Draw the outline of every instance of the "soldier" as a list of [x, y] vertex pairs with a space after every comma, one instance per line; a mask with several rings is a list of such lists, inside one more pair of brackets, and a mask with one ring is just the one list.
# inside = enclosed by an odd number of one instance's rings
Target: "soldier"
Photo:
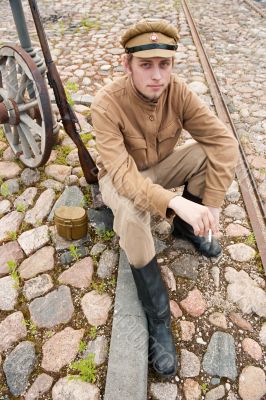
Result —
[[[99, 183], [104, 203], [112, 209], [114, 216], [114, 230], [120, 238], [120, 245], [127, 255], [141, 302], [147, 317], [149, 334], [149, 361], [160, 376], [169, 377], [175, 375], [177, 368], [176, 351], [171, 332], [168, 294], [162, 280], [155, 256], [155, 249], [150, 227], [150, 214], [157, 214], [164, 218], [174, 215], [172, 234], [191, 241], [198, 250], [207, 257], [215, 257], [221, 253], [221, 247], [216, 237], [219, 229], [219, 212], [226, 191], [232, 181], [238, 157], [238, 145], [236, 140], [223, 124], [201, 101], [173, 71], [174, 58], [179, 36], [176, 28], [164, 20], [142, 20], [126, 31], [122, 37], [121, 43], [125, 50], [123, 62], [127, 75], [117, 79], [100, 90], [95, 99], [91, 108], [98, 152]], [[176, 146], [183, 127], [193, 136], [194, 141], [187, 144]], [[185, 185], [183, 195], [179, 196], [169, 189]], [[209, 242], [207, 236], [210, 228], [214, 234]]]

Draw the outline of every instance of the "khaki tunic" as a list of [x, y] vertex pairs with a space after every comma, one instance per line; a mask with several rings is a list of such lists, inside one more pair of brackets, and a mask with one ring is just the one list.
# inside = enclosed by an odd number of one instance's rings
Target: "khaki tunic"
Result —
[[176, 194], [154, 183], [150, 179], [143, 176], [139, 172], [151, 167], [168, 156], [173, 150], [183, 129], [187, 130], [202, 147], [207, 157], [206, 183], [203, 198], [203, 204], [214, 207], [220, 207], [223, 201], [225, 193], [232, 181], [238, 158], [238, 144], [233, 135], [217, 117], [202, 102], [196, 94], [191, 91], [183, 81], [173, 74], [170, 83], [156, 103], [145, 99], [137, 92], [128, 76], [120, 78], [101, 89], [95, 98], [91, 108], [93, 125], [96, 133], [96, 143], [99, 154], [97, 165], [99, 169], [99, 180], [108, 172], [114, 186], [119, 194], [133, 201], [134, 205], [141, 210], [146, 210], [165, 217], [169, 202]]

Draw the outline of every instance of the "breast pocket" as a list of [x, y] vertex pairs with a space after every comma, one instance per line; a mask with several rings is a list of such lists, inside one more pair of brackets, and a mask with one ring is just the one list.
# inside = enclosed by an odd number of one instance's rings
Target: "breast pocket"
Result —
[[133, 158], [139, 170], [143, 170], [143, 169], [147, 168], [147, 144], [145, 139], [141, 137], [133, 137], [127, 136], [125, 139], [125, 144], [128, 152]]
[[182, 130], [182, 126], [181, 121], [177, 118], [171, 122], [165, 127], [164, 128], [159, 130], [157, 138], [158, 153], [159, 161], [160, 161], [169, 155], [173, 150], [177, 142]]

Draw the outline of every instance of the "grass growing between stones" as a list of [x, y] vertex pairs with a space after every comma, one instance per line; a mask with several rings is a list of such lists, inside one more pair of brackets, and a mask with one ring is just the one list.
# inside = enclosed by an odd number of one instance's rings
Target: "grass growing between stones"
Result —
[[6, 137], [3, 129], [0, 125], [0, 141], [2, 141], [6, 142]]
[[[92, 198], [90, 190], [90, 188], [84, 188], [83, 195], [82, 203], [84, 203], [80, 206], [83, 207], [83, 206], [88, 208], [89, 207], [92, 205]], [[85, 190], [85, 194], [84, 192]]]
[[82, 339], [79, 344], [79, 352], [81, 353], [85, 351], [87, 346], [86, 341], [85, 343]]
[[96, 326], [92, 326], [89, 331], [88, 337], [89, 335], [90, 339], [94, 340], [96, 338], [97, 334], [97, 328]]
[[24, 213], [26, 209], [26, 208], [25, 204], [21, 203], [19, 203], [16, 205], [16, 209], [19, 213], [20, 212]]
[[93, 29], [98, 30], [101, 28], [100, 23], [96, 20], [97, 21], [92, 20], [87, 17], [82, 19], [81, 20], [81, 26], [88, 32]]
[[59, 20], [58, 22], [59, 26], [59, 30], [61, 35], [64, 35], [65, 31], [65, 24], [63, 20]]
[[17, 232], [13, 231], [8, 231], [7, 234], [7, 240], [9, 241], [13, 241], [17, 239]]
[[92, 282], [91, 285], [91, 289], [96, 290], [99, 294], [103, 294], [105, 292], [107, 288], [107, 284], [103, 281], [99, 282]]
[[113, 275], [111, 278], [103, 280], [99, 280], [99, 278], [97, 281], [95, 280], [92, 282], [90, 287], [92, 290], [96, 290], [99, 294], [103, 294], [103, 293], [107, 292], [112, 289], [115, 288], [116, 284], [116, 277]]
[[71, 146], [64, 146], [58, 145], [60, 146], [55, 146], [55, 150], [57, 151], [57, 156], [55, 160], [55, 164], [66, 165], [67, 165], [67, 163], [66, 159], [69, 154], [72, 150]]
[[50, 330], [48, 331], [46, 331], [43, 336], [45, 338], [43, 339], [48, 339], [52, 337], [53, 336], [55, 332]]
[[25, 318], [23, 322], [24, 324], [28, 329], [31, 335], [34, 336], [36, 335], [37, 331], [37, 326], [30, 320], [25, 320]]
[[108, 230], [96, 229], [96, 232], [98, 236], [100, 236], [101, 239], [105, 241], [109, 241], [110, 240], [114, 237], [115, 233], [113, 230]]
[[246, 244], [250, 246], [256, 246], [256, 241], [254, 233], [252, 233], [248, 235], [245, 241], [245, 245]]
[[70, 81], [68, 81], [65, 86], [66, 89], [72, 92], [77, 92], [79, 88], [78, 84]]
[[11, 277], [14, 281], [14, 288], [18, 289], [20, 286], [20, 279], [19, 275], [17, 271], [17, 263], [11, 260], [9, 261], [7, 261], [7, 263], [9, 271]]
[[74, 106], [75, 103], [72, 97], [71, 93], [73, 93], [77, 92], [79, 88], [77, 83], [72, 82], [68, 81], [64, 87], [66, 94], [67, 100], [70, 105], [70, 106]]
[[201, 387], [202, 394], [205, 395], [208, 389], [208, 384], [207, 383], [203, 383], [199, 386]]
[[83, 381], [84, 382], [94, 383], [96, 379], [96, 375], [97, 371], [95, 361], [94, 362], [95, 355], [90, 353], [86, 358], [72, 363], [68, 367], [73, 370], [78, 372], [78, 375], [69, 375], [68, 378], [70, 380], [74, 380], [74, 379]]
[[2, 183], [1, 185], [0, 192], [3, 197], [8, 197], [10, 195], [10, 191], [8, 185], [6, 183]]
[[69, 247], [69, 249], [71, 256], [75, 262], [76, 261], [77, 261], [81, 258], [81, 254], [79, 253], [79, 249], [74, 245], [72, 243]]
[[255, 259], [257, 267], [257, 268], [260, 274], [262, 274], [265, 278], [265, 273], [261, 258], [260, 254], [257, 251], [255, 255]]
[[90, 133], [82, 133], [84, 134], [80, 134], [80, 136], [84, 143], [87, 144], [89, 140], [94, 139], [93, 135]]
[[4, 158], [3, 157], [3, 154], [5, 149], [1, 148], [3, 149], [0, 149], [0, 159]]
[[33, 226], [30, 224], [24, 221], [23, 221], [18, 232], [17, 236], [21, 236], [19, 235], [26, 231], [33, 229]]

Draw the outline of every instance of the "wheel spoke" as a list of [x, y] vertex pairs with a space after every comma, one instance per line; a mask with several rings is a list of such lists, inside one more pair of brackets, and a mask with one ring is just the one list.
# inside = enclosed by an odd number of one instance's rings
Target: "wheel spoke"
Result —
[[18, 103], [23, 103], [24, 101], [24, 95], [27, 88], [27, 81], [30, 82], [26, 74], [23, 71], [23, 74], [21, 76], [19, 85], [17, 93], [15, 98], [15, 102]]
[[1, 72], [5, 71], [3, 70], [6, 69], [6, 62], [7, 58], [5, 57], [1, 59], [0, 57], [0, 72]]
[[22, 104], [18, 105], [18, 109], [20, 113], [24, 112], [38, 106], [38, 100], [35, 99], [35, 100]]
[[12, 141], [13, 145], [17, 146], [19, 143], [19, 134], [17, 128], [17, 126], [14, 126], [13, 131], [13, 137]]
[[28, 142], [35, 157], [41, 156], [40, 155], [40, 151], [39, 147], [34, 138], [31, 131], [29, 130], [27, 125], [22, 122], [21, 121], [20, 126], [21, 128], [27, 141]]
[[40, 137], [42, 137], [43, 133], [42, 127], [36, 123], [36, 121], [31, 118], [30, 117], [28, 114], [24, 113], [20, 115], [20, 120], [29, 128], [33, 130], [33, 134], [37, 134]]
[[15, 98], [18, 90], [18, 85], [17, 74], [16, 63], [14, 58], [13, 57], [9, 57], [8, 60], [9, 71], [8, 78], [9, 90], [9, 94], [11, 98]]
[[32, 158], [32, 153], [27, 140], [22, 129], [20, 125], [18, 125], [17, 128], [17, 130], [19, 134], [21, 146], [23, 153], [23, 155], [25, 158], [26, 159]]
[[34, 85], [32, 81], [29, 81], [29, 84], [27, 85], [27, 89], [29, 96], [30, 99], [34, 99], [36, 97], [35, 94]]
[[4, 88], [0, 87], [0, 102], [4, 100], [2, 99], [8, 98], [8, 94], [6, 90]]
[[9, 96], [8, 81], [8, 74], [6, 64], [0, 64], [0, 69], [2, 77], [2, 84], [6, 86], [4, 88], [8, 93]]

